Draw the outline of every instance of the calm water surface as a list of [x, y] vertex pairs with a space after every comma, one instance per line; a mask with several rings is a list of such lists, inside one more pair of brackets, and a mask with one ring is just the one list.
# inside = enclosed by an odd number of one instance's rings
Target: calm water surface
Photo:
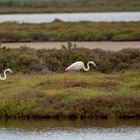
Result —
[[[97, 42], [95, 41], [89, 41], [85, 42], [84, 41], [80, 42], [71, 42], [77, 45], [77, 47], [84, 48], [93, 49], [97, 49], [95, 48], [101, 49], [107, 51], [107, 50], [112, 51], [119, 51], [123, 49], [132, 48], [140, 48], [140, 41], [126, 41], [120, 42], [114, 41], [116, 42], [106, 41]], [[61, 49], [63, 44], [67, 46], [67, 42], [19, 42], [16, 43], [2, 43], [1, 46], [3, 47], [5, 46], [9, 48], [20, 48], [21, 46], [25, 46], [36, 49]]]
[[97, 21], [95, 22], [103, 21], [107, 22], [118, 21], [140, 21], [140, 12], [101, 12], [99, 13], [58, 13], [40, 14], [1, 14], [0, 17], [0, 22], [14, 22], [14, 21], [18, 22], [35, 23], [47, 23], [51, 22], [56, 19], [59, 19], [67, 22], [68, 21], [74, 22], [83, 21]]
[[1, 120], [0, 123], [0, 140], [140, 140], [140, 120], [86, 120], [78, 121], [58, 120], [8, 120]]

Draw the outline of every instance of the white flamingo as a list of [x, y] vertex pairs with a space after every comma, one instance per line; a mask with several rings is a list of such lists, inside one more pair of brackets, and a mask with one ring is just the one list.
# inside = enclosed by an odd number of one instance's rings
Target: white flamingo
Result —
[[95, 68], [96, 66], [96, 65], [94, 61], [89, 61], [87, 64], [87, 69], [85, 66], [83, 62], [82, 61], [78, 61], [74, 63], [73, 63], [68, 67], [64, 70], [67, 71], [78, 71], [82, 69], [85, 71], [89, 71], [90, 69], [90, 64], [94, 66]]
[[7, 72], [10, 72], [12, 75], [12, 70], [8, 68], [9, 69], [5, 69], [4, 72], [4, 76], [2, 77], [0, 73], [0, 80], [6, 80], [7, 76]]

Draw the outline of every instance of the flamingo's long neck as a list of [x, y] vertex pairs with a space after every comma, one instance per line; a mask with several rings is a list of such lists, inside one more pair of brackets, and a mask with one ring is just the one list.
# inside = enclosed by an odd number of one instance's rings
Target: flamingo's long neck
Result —
[[89, 67], [90, 62], [87, 63], [87, 67], [86, 69], [84, 65], [84, 69], [83, 67], [84, 71], [89, 71], [90, 69], [90, 65]]
[[0, 73], [0, 80], [5, 80], [7, 78], [6, 71], [7, 73], [6, 69], [4, 72], [4, 76], [2, 77]]

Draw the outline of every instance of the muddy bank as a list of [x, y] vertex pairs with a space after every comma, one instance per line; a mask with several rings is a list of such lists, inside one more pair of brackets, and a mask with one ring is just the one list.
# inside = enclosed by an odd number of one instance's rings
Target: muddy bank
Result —
[[[99, 49], [114, 51], [118, 51], [122, 49], [129, 48], [140, 48], [140, 41], [136, 41], [128, 42], [130, 41], [120, 42], [113, 42], [109, 41], [105, 42], [107, 41], [97, 42], [92, 41], [90, 42], [73, 42], [73, 43], [77, 44], [78, 47], [82, 47], [90, 49], [101, 48]], [[43, 48], [48, 49], [61, 49], [62, 45], [66, 45], [68, 43], [66, 42], [25, 42], [21, 43], [1, 43], [3, 44], [0, 46], [5, 46], [9, 48], [18, 48], [22, 46], [27, 46], [35, 49], [39, 49]]]

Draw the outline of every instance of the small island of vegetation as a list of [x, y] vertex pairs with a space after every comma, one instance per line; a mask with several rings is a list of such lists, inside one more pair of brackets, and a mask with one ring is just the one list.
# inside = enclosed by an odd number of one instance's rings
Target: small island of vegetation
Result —
[[140, 22], [89, 22], [64, 22], [60, 20], [55, 20], [54, 22], [50, 23], [35, 24], [25, 23], [15, 23], [17, 22], [11, 23], [0, 23], [0, 38], [2, 42], [31, 42], [36, 41], [34, 42], [41, 41], [140, 41]]

